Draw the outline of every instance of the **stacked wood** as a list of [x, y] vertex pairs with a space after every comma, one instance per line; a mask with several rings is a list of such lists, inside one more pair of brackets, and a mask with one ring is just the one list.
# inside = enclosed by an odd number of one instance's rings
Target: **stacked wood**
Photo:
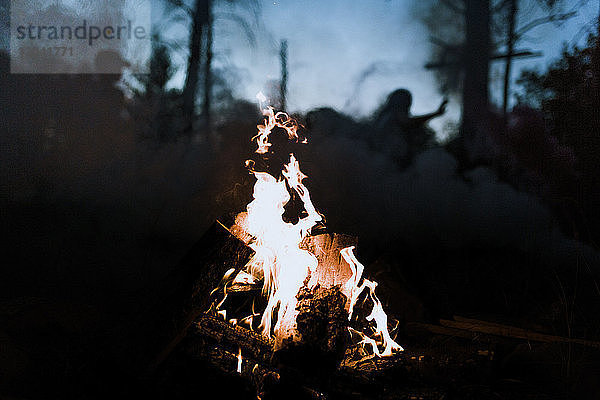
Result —
[[151, 374], [169, 355], [178, 344], [186, 335], [190, 326], [209, 306], [211, 292], [219, 283], [229, 269], [240, 270], [251, 258], [253, 251], [244, 243], [237, 238], [217, 220], [209, 229], [158, 287], [154, 289], [156, 299], [138, 319], [131, 322], [132, 328], [127, 326], [126, 331], [135, 333], [136, 337], [122, 342], [140, 344], [139, 348], [133, 349], [128, 348], [118, 349], [132, 365], [128, 366], [129, 370], [144, 370]]
[[239, 325], [233, 325], [216, 315], [204, 313], [194, 323], [191, 331], [190, 336], [207, 338], [219, 346], [236, 351], [240, 349], [245, 358], [250, 357], [264, 364], [270, 364], [273, 353], [274, 341], [257, 332], [251, 330]]
[[[388, 399], [409, 399], [436, 400], [444, 398], [449, 388], [460, 380], [466, 368], [478, 374], [488, 359], [473, 349], [456, 357], [434, 353], [427, 349], [413, 349], [384, 358], [368, 357], [358, 362], [343, 361], [334, 371], [329, 371], [327, 376], [316, 376], [315, 371], [322, 371], [323, 358], [320, 356], [292, 362], [273, 350], [272, 341], [242, 326], [232, 324], [213, 315], [203, 314], [194, 325], [183, 345], [185, 354], [193, 359], [207, 363], [233, 379], [241, 378], [254, 387], [258, 395], [263, 399], [288, 397], [314, 399], [325, 398], [325, 393], [333, 398]], [[350, 346], [344, 357], [360, 352], [360, 346]], [[297, 363], [307, 363], [301, 368]]]
[[170, 281], [176, 284], [168, 284], [172, 291], [172, 296], [167, 299], [168, 303], [162, 302], [166, 307], [160, 307], [169, 310], [170, 317], [162, 320], [162, 336], [157, 348], [160, 349], [151, 364], [151, 370], [159, 365], [170, 353], [185, 335], [189, 327], [198, 316], [207, 309], [210, 299], [210, 294], [222, 279], [224, 274], [230, 269], [238, 271], [250, 260], [253, 252], [247, 245], [239, 240], [223, 225], [218, 220], [211, 227], [195, 246], [190, 250], [176, 269]]
[[[293, 393], [293, 398], [325, 399], [325, 393], [334, 397], [398, 399], [440, 399], [445, 395], [446, 389], [460, 379], [456, 371], [472, 370], [475, 375], [484, 369], [480, 366], [488, 360], [477, 348], [468, 348], [467, 357], [441, 357], [425, 349], [399, 353], [387, 358], [365, 357], [366, 353], [359, 344], [351, 345], [345, 306], [347, 300], [338, 287], [351, 276], [351, 270], [339, 254], [341, 249], [356, 245], [356, 237], [328, 233], [307, 237], [300, 246], [314, 253], [320, 263], [316, 273], [318, 285], [312, 289], [302, 288], [298, 295], [296, 323], [302, 340], [275, 346], [273, 340], [244, 326], [227, 321], [218, 315], [207, 313], [214, 288], [218, 287], [226, 271], [233, 268], [235, 274], [246, 264], [252, 255], [248, 239], [234, 226], [230, 231], [217, 221], [182, 262], [165, 286], [175, 288], [158, 306], [153, 320], [162, 322], [153, 328], [161, 331], [155, 347], [160, 350], [153, 356], [153, 366], [157, 365], [169, 355], [176, 346], [181, 350], [175, 354], [205, 363], [224, 374], [253, 387], [262, 399], [281, 398]], [[260, 288], [258, 282], [228, 285], [226, 293], [237, 296], [255, 296]], [[357, 315], [364, 311], [359, 304], [356, 310]]]

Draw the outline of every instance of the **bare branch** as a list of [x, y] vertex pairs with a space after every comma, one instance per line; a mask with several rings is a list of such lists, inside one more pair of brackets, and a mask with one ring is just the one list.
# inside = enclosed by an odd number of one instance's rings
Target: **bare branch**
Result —
[[174, 9], [178, 9], [184, 11], [187, 15], [191, 17], [193, 14], [193, 10], [188, 6], [187, 6], [183, 0], [167, 0], [166, 3], [169, 8]]
[[215, 19], [219, 18], [231, 20], [239, 25], [245, 33], [250, 45], [254, 47], [256, 44], [256, 36], [250, 25], [246, 20], [239, 16], [235, 14], [231, 13], [215, 13]]
[[523, 35], [534, 28], [541, 25], [551, 22], [561, 22], [569, 19], [577, 14], [576, 10], [568, 13], [562, 14], [554, 14], [536, 19], [530, 22], [524, 26], [515, 33], [515, 37], [518, 39]]
[[501, 0], [496, 6], [492, 8], [492, 13], [496, 13], [501, 11], [509, 4], [511, 0]]
[[430, 41], [431, 43], [441, 47], [444, 48], [459, 48], [462, 46], [459, 44], [450, 44], [446, 42], [439, 38], [432, 36], [430, 36]]
[[465, 10], [465, 9], [461, 7], [456, 4], [451, 0], [440, 0], [440, 2], [453, 11], [460, 14], [464, 14]]

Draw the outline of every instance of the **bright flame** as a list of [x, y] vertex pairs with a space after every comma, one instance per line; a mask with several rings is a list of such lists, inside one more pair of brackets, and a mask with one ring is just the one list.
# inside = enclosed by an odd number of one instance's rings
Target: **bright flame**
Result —
[[290, 140], [293, 139], [298, 140], [297, 129], [298, 129], [298, 125], [294, 119], [289, 117], [286, 113], [282, 112], [274, 113], [273, 108], [269, 106], [262, 111], [264, 116], [267, 117], [264, 121], [264, 125], [258, 125], [258, 134], [251, 139], [256, 140], [258, 146], [257, 153], [262, 154], [267, 153], [270, 146], [269, 139], [269, 135], [274, 127], [282, 128], [286, 131]]
[[241, 347], [239, 347], [237, 358], [237, 372], [240, 373], [242, 372], [242, 356]]
[[[249, 245], [256, 253], [246, 267], [246, 271], [256, 278], [263, 279], [263, 292], [268, 298], [267, 307], [262, 317], [260, 327], [265, 335], [269, 336], [273, 333], [278, 337], [289, 337], [293, 332], [296, 313], [296, 295], [310, 273], [316, 269], [318, 263], [316, 257], [308, 251], [300, 249], [300, 243], [310, 230], [321, 218], [312, 204], [308, 191], [301, 181], [306, 177], [301, 173], [297, 160], [291, 154], [290, 161], [283, 169], [284, 180], [277, 180], [268, 173], [252, 171], [257, 179], [254, 189], [254, 199], [247, 207], [247, 215], [244, 230], [255, 238]], [[295, 224], [283, 221], [284, 206], [291, 199], [285, 183], [298, 194], [308, 214]], [[277, 323], [273, 326], [273, 313], [277, 309]]]
[[[306, 284], [310, 289], [318, 283], [316, 271], [318, 262], [314, 254], [300, 248], [300, 244], [310, 231], [322, 218], [313, 205], [308, 190], [302, 182], [307, 177], [300, 170], [299, 163], [294, 155], [290, 154], [289, 162], [281, 170], [282, 179], [278, 179], [268, 173], [255, 171], [253, 162], [247, 161], [247, 165], [256, 178], [252, 200], [247, 206], [247, 212], [238, 214], [236, 222], [251, 239], [248, 244], [254, 251], [254, 255], [241, 272], [233, 278], [229, 270], [219, 287], [223, 288], [225, 298], [215, 308], [225, 319], [225, 310], [218, 310], [227, 296], [227, 283], [251, 284], [263, 280], [262, 291], [268, 301], [261, 318], [260, 329], [266, 337], [275, 337], [277, 343], [286, 338], [297, 339], [296, 318], [298, 314], [296, 308], [298, 291]], [[375, 356], [387, 356], [404, 349], [389, 336], [387, 318], [380, 301], [375, 294], [377, 283], [362, 278], [364, 267], [353, 254], [353, 246], [341, 250], [341, 256], [349, 265], [352, 275], [340, 289], [347, 297], [348, 320], [352, 320], [354, 309], [361, 293], [368, 289], [366, 297], [373, 303], [373, 308], [366, 320], [374, 325], [372, 338], [350, 327], [350, 333], [361, 337], [360, 345], [370, 345]], [[271, 106], [262, 111], [266, 118], [263, 125], [258, 125], [258, 134], [253, 138], [258, 145], [256, 153], [263, 154], [269, 151], [269, 135], [275, 127], [284, 128], [289, 138], [298, 141], [297, 123], [283, 112], [275, 113]], [[284, 207], [289, 201], [291, 191], [295, 192], [307, 213], [294, 224], [283, 221]], [[247, 324], [252, 329], [253, 316], [260, 315], [255, 313], [253, 303], [252, 314], [234, 322]], [[241, 348], [238, 357], [238, 373], [241, 369]], [[260, 92], [257, 97], [261, 103], [266, 100]], [[302, 143], [308, 142], [303, 138]]]
[[375, 291], [377, 283], [363, 278], [363, 283], [359, 286], [358, 284], [361, 278], [364, 267], [356, 258], [353, 253], [354, 245], [344, 249], [340, 252], [345, 261], [350, 265], [353, 274], [344, 286], [342, 292], [348, 296], [348, 317], [351, 321], [354, 307], [359, 296], [367, 287], [369, 291], [367, 295], [373, 303], [373, 308], [370, 314], [366, 317], [367, 321], [375, 321], [375, 332], [374, 336], [379, 337], [384, 348], [383, 352], [379, 352], [377, 344], [373, 339], [366, 337], [363, 333], [353, 330], [357, 334], [362, 337], [361, 343], [370, 344], [374, 353], [378, 356], [390, 356], [394, 350], [403, 352], [403, 348], [394, 341], [390, 336], [387, 325], [387, 316], [378, 297], [376, 296]]

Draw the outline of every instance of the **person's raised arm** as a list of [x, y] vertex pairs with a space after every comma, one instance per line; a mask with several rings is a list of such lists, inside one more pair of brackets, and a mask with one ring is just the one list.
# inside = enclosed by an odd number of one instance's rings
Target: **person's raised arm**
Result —
[[436, 117], [443, 115], [445, 112], [448, 101], [448, 99], [444, 99], [436, 111], [425, 115], [411, 117], [409, 120], [409, 124], [412, 126], [419, 126], [424, 124], [430, 120]]

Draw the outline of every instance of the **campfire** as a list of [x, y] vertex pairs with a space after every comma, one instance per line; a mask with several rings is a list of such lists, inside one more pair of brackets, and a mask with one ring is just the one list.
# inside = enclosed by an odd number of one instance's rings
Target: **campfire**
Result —
[[[145, 340], [138, 352], [128, 357], [136, 367], [148, 368], [165, 382], [186, 381], [192, 386], [196, 380], [185, 381], [191, 367], [198, 369], [198, 379], [209, 373], [260, 399], [301, 398], [442, 399], [449, 393], [469, 393], [477, 382], [490, 382], [491, 372], [503, 346], [512, 346], [521, 342], [570, 343], [600, 349], [599, 343], [538, 333], [512, 326], [460, 316], [434, 324], [405, 320], [401, 326], [386, 315], [383, 305], [377, 295], [377, 283], [364, 276], [365, 268], [355, 255], [357, 237], [327, 231], [324, 218], [313, 203], [295, 152], [280, 151], [280, 139], [294, 147], [308, 144], [306, 138], [300, 137], [297, 123], [285, 113], [266, 106], [263, 111], [265, 119], [252, 139], [256, 146], [254, 159], [246, 162], [246, 167], [255, 180], [252, 199], [243, 212], [214, 223], [161, 285], [156, 303], [132, 325], [135, 332], [153, 332], [149, 336], [136, 334], [136, 340]], [[406, 351], [396, 342], [396, 335], [411, 344]]]
[[[251, 330], [260, 332], [265, 338], [274, 340], [274, 350], [282, 349], [289, 343], [302, 343], [304, 339], [297, 323], [301, 312], [311, 315], [311, 304], [305, 304], [307, 298], [324, 292], [336, 294], [340, 313], [346, 315], [348, 330], [337, 335], [349, 335], [362, 350], [363, 357], [376, 356], [391, 356], [393, 352], [404, 350], [389, 336], [387, 316], [375, 292], [377, 283], [363, 277], [364, 267], [354, 255], [354, 245], [343, 248], [324, 248], [318, 238], [313, 246], [309, 246], [311, 230], [325, 220], [312, 203], [308, 188], [302, 183], [306, 176], [301, 172], [299, 162], [291, 153], [279, 177], [255, 169], [255, 163], [249, 159], [245, 164], [256, 179], [253, 192], [254, 200], [247, 205], [247, 211], [238, 214], [230, 230], [253, 250], [254, 254], [246, 265], [239, 271], [233, 268], [226, 272], [219, 286], [213, 290], [214, 300], [210, 307], [210, 312], [221, 316], [232, 325], [239, 324]], [[295, 121], [283, 112], [275, 113], [271, 106], [262, 110], [265, 117], [264, 125], [258, 125], [258, 134], [253, 139], [257, 145], [256, 154], [267, 154], [271, 145], [269, 138], [275, 128], [279, 128], [287, 134], [289, 140], [299, 141], [306, 144], [306, 139], [300, 140]], [[230, 294], [241, 292], [251, 294], [251, 308], [246, 315], [231, 312], [234, 302], [228, 302]], [[291, 201], [293, 195], [302, 211], [295, 223], [284, 221], [285, 206]], [[260, 290], [261, 297], [267, 301], [262, 312], [257, 312], [255, 305], [261, 301], [253, 295]], [[363, 309], [370, 308], [368, 315], [355, 314], [358, 302]], [[319, 259], [318, 253], [326, 255]]]
[[272, 107], [263, 107], [264, 121], [252, 139], [256, 146], [254, 160], [246, 161], [246, 167], [255, 179], [252, 199], [244, 211], [229, 219], [229, 224], [217, 220], [182, 261], [164, 286], [171, 294], [153, 310], [164, 310], [164, 315], [154, 315], [153, 320], [171, 322], [150, 327], [157, 335], [156, 351], [149, 362], [152, 371], [176, 354], [198, 360], [234, 379], [240, 379], [260, 398], [278, 398], [280, 391], [299, 390], [310, 398], [319, 397], [318, 393], [340, 393], [368, 383], [372, 373], [404, 365], [405, 351], [395, 340], [398, 324], [388, 324], [388, 318], [376, 293], [377, 283], [362, 276], [365, 269], [355, 255], [357, 237], [327, 231], [324, 218], [312, 202], [299, 161], [293, 153], [286, 153], [285, 159], [277, 162], [271, 139], [278, 135], [287, 145], [300, 146], [308, 144], [308, 140], [299, 136], [298, 124], [284, 112], [276, 112]]

